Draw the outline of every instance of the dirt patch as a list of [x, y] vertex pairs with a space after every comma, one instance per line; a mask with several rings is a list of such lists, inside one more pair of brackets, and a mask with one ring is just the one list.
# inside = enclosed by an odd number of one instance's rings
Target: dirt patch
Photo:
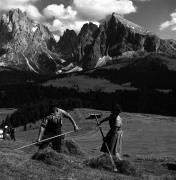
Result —
[[[111, 161], [109, 156], [107, 155], [101, 155], [103, 156], [96, 157], [85, 161], [85, 164], [91, 167], [91, 168], [102, 169], [106, 170], [113, 171], [113, 169]], [[132, 163], [128, 162], [130, 161], [124, 161], [126, 160], [120, 161], [116, 160], [116, 158], [113, 158], [115, 161], [116, 166], [118, 170], [118, 172], [126, 175], [130, 175], [134, 176], [138, 173], [137, 172], [135, 168]]]

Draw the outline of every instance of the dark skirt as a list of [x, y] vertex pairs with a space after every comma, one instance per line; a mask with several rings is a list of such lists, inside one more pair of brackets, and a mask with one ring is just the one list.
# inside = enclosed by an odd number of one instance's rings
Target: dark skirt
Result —
[[[109, 153], [108, 152], [106, 145], [107, 143], [108, 149], [109, 147], [110, 152], [112, 155], [116, 155], [116, 153], [121, 153], [122, 139], [123, 131], [121, 130], [118, 129], [120, 128], [112, 128], [114, 129], [110, 129], [110, 130], [107, 134], [105, 138], [105, 142], [103, 142], [102, 146], [100, 151], [105, 153]], [[105, 143], [106, 141], [106, 144]]]

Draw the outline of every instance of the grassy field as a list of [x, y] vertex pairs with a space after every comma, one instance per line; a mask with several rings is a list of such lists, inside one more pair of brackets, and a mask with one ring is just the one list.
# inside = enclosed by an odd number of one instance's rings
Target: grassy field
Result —
[[88, 90], [96, 91], [100, 90], [104, 92], [114, 92], [117, 90], [133, 90], [137, 89], [129, 86], [131, 85], [127, 84], [122, 86], [111, 82], [109, 80], [97, 78], [92, 78], [88, 76], [84, 75], [78, 75], [80, 76], [73, 75], [69, 77], [66, 77], [59, 79], [50, 80], [43, 84], [45, 86], [49, 86], [51, 85], [55, 87], [61, 87], [74, 88], [78, 87], [80, 91], [85, 92], [90, 91]]
[[[176, 150], [175, 141], [176, 133], [175, 129], [176, 125], [176, 117], [168, 117], [164, 116], [143, 114], [127, 113], [122, 113], [121, 116], [123, 119], [124, 143], [123, 147], [123, 151], [125, 154], [138, 155], [166, 156], [171, 156], [176, 157]], [[99, 147], [101, 146], [102, 140], [101, 135], [98, 128], [97, 128], [95, 119], [86, 119], [91, 112], [97, 112], [102, 114], [102, 119], [110, 114], [108, 111], [101, 111], [90, 109], [76, 109], [71, 113], [81, 128], [80, 132], [71, 137], [76, 140], [89, 154], [96, 155], [99, 153]], [[33, 141], [36, 137], [39, 130], [31, 130], [24, 132], [18, 132], [17, 137], [18, 139], [26, 141]], [[68, 131], [72, 129], [72, 127], [69, 121], [65, 119], [63, 130]], [[109, 127], [107, 123], [102, 125], [104, 133], [108, 132]]]
[[[101, 154], [99, 151], [102, 143], [102, 139], [99, 130], [96, 126], [96, 123], [94, 119], [88, 119], [89, 114], [93, 112], [101, 113], [103, 118], [109, 115], [109, 111], [102, 111], [90, 109], [75, 109], [71, 113], [75, 119], [81, 130], [77, 133], [67, 136], [67, 139], [71, 139], [75, 141], [86, 155], [86, 157], [79, 158], [73, 156], [63, 155], [65, 160], [65, 161], [70, 160], [72, 163], [65, 167], [60, 168], [53, 165], [46, 165], [45, 163], [30, 159], [31, 157], [37, 151], [37, 147], [33, 146], [20, 151], [12, 151], [16, 148], [30, 143], [36, 140], [38, 132], [38, 129], [31, 129], [27, 131], [17, 131], [17, 142], [3, 141], [0, 142], [0, 167], [1, 165], [0, 172], [1, 179], [66, 179], [70, 180], [73, 179], [77, 180], [88, 179], [106, 180], [117, 179], [147, 179], [145, 180], [161, 179], [166, 180], [171, 179], [176, 179], [176, 171], [167, 169], [163, 164], [172, 163], [176, 164], [176, 150], [175, 141], [176, 133], [175, 129], [176, 125], [176, 117], [168, 117], [155, 115], [128, 113], [122, 113], [121, 116], [123, 119], [124, 138], [123, 151], [124, 159], [133, 163], [138, 170], [142, 173], [138, 176], [129, 176], [118, 173], [114, 173], [103, 169], [95, 169], [84, 165], [84, 160], [89, 158], [96, 157]], [[64, 131], [68, 131], [72, 129], [72, 127], [68, 120], [64, 120]], [[105, 134], [109, 129], [108, 124], [101, 125]]]

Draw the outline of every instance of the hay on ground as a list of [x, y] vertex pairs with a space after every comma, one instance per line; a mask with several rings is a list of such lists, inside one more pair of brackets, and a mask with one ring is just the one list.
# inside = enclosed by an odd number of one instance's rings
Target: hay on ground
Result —
[[80, 147], [74, 140], [64, 140], [62, 143], [62, 153], [69, 155], [80, 156], [85, 156], [85, 153]]
[[[73, 167], [78, 169], [82, 168], [82, 163], [80, 163], [79, 159], [82, 159], [82, 157], [84, 154], [84, 153], [80, 148], [73, 140], [65, 140], [63, 145], [62, 143], [62, 153], [57, 153], [59, 152], [55, 151], [50, 147], [45, 148], [41, 150], [40, 150], [32, 156], [33, 161], [34, 160], [37, 160], [46, 164], [52, 165], [55, 166], [62, 168], [71, 168]], [[75, 160], [75, 155], [76, 157], [76, 162]], [[72, 156], [73, 154], [74, 156]]]
[[40, 150], [32, 156], [33, 161], [34, 160], [37, 160], [42, 162], [46, 164], [53, 165], [59, 167], [69, 166], [70, 164], [69, 160], [62, 154], [58, 153], [50, 148], [45, 148], [44, 150]]
[[[113, 168], [109, 155], [105, 154], [100, 156], [99, 156], [85, 161], [86, 165], [87, 165], [93, 168], [102, 169], [112, 171], [113, 169]], [[129, 161], [122, 160], [124, 161], [118, 161], [114, 156], [113, 158], [114, 160], [119, 173], [123, 173], [122, 174], [135, 176], [137, 174], [136, 169]]]

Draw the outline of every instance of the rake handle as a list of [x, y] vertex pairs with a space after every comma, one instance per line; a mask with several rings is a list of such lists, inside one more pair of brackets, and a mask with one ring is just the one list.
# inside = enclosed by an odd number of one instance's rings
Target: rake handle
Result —
[[42, 142], [44, 142], [48, 140], [54, 139], [54, 138], [62, 136], [68, 134], [72, 133], [75, 131], [71, 131], [58, 135], [52, 137], [42, 140], [39, 142], [36, 142], [23, 146], [13, 150], [17, 150], [24, 149], [25, 148], [39, 143]]
[[[118, 171], [114, 161], [112, 155], [110, 151], [107, 143], [106, 142], [105, 140], [104, 142], [106, 147], [108, 151], [111, 161], [112, 164], [115, 172], [117, 172]], [[103, 133], [102, 129], [98, 120], [97, 116], [95, 114], [95, 116], [97, 123], [98, 126], [100, 130], [101, 134], [103, 138], [103, 141], [105, 137]]]

